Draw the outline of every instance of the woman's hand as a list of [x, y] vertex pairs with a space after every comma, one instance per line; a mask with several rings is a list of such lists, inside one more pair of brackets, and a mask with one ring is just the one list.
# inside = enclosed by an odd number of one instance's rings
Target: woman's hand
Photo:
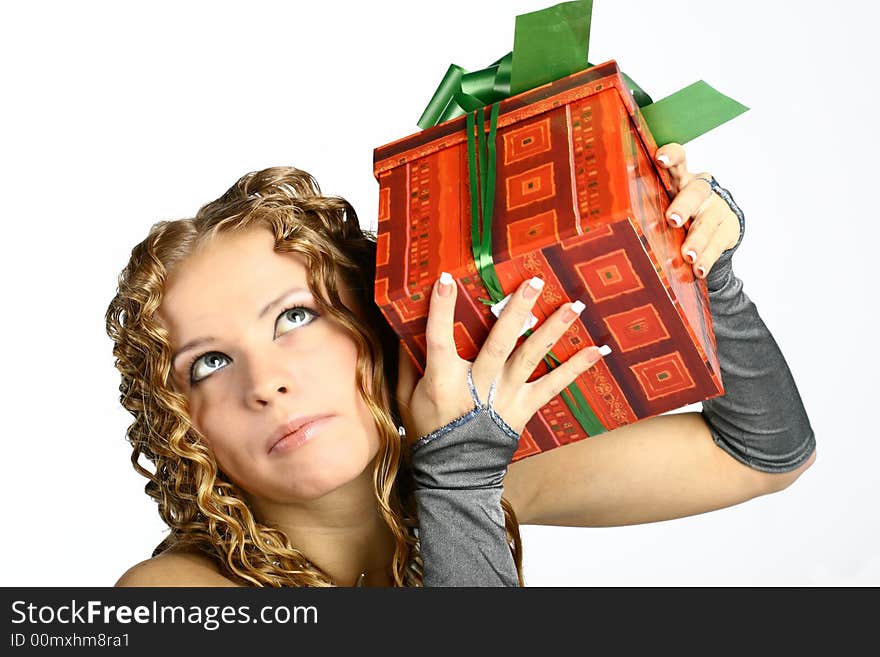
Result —
[[659, 148], [654, 156], [657, 162], [669, 172], [676, 195], [665, 214], [668, 222], [674, 227], [680, 227], [690, 219], [694, 220], [688, 229], [686, 237], [681, 247], [681, 252], [686, 262], [692, 265], [695, 276], [705, 278], [723, 251], [736, 245], [740, 235], [740, 224], [738, 218], [723, 199], [713, 192], [709, 182], [712, 178], [711, 174], [705, 173], [693, 174], [688, 171], [684, 149], [680, 144], [672, 143]]
[[[518, 434], [537, 411], [601, 358], [598, 347], [583, 348], [553, 370], [532, 382], [526, 381], [583, 309], [578, 302], [565, 303], [535, 328], [533, 333], [514, 351], [520, 333], [543, 287], [543, 280], [536, 278], [538, 289], [525, 280], [510, 298], [473, 363], [472, 375], [475, 388], [482, 403], [486, 404], [491, 383], [497, 381], [491, 408]], [[450, 275], [448, 286], [441, 283], [445, 276], [435, 282], [430, 299], [426, 333], [427, 356], [424, 376], [417, 381], [418, 372], [401, 344], [399, 358], [399, 379], [396, 393], [409, 444], [474, 409], [475, 405], [467, 383], [468, 362], [458, 355], [453, 333], [457, 286]]]

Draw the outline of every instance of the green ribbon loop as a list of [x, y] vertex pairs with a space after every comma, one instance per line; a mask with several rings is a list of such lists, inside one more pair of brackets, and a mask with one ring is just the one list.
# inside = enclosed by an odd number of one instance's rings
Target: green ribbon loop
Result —
[[468, 74], [462, 68], [454, 64], [450, 66], [418, 122], [420, 128], [425, 129], [468, 113], [511, 96], [512, 51], [486, 68]]
[[455, 64], [451, 64], [444, 75], [443, 79], [432, 97], [418, 122], [419, 127], [423, 129], [439, 124], [453, 118], [450, 107], [454, 101], [453, 96], [460, 85], [464, 70]]

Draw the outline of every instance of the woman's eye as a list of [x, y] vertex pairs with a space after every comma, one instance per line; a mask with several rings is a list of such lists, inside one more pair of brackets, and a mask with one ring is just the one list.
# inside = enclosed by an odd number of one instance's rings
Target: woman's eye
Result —
[[[282, 311], [276, 323], [276, 326], [285, 323], [290, 325], [290, 328], [295, 328], [309, 324], [318, 316], [317, 312], [302, 306], [296, 306]], [[278, 332], [281, 333], [286, 332], [284, 329]]]
[[218, 352], [209, 352], [199, 357], [193, 362], [190, 372], [190, 378], [192, 383], [198, 383], [199, 381], [222, 367], [228, 360], [226, 356]]
[[[219, 352], [208, 352], [194, 359], [190, 367], [190, 385], [195, 385], [216, 371], [226, 366], [230, 361], [227, 356]], [[308, 325], [319, 316], [318, 312], [303, 306], [297, 306], [283, 310], [276, 320], [276, 336], [302, 326]], [[284, 323], [290, 325], [281, 329], [277, 328]]]

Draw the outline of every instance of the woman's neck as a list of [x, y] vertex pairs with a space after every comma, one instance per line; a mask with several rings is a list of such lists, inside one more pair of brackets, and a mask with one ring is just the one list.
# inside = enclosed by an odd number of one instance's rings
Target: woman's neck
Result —
[[372, 463], [355, 479], [322, 497], [307, 503], [295, 504], [278, 503], [252, 498], [251, 503], [260, 521], [285, 532], [293, 546], [305, 555], [308, 560], [330, 576], [338, 586], [354, 586], [363, 572], [363, 586], [381, 586], [391, 584], [390, 567], [396, 543], [393, 533], [379, 512], [372, 477]]

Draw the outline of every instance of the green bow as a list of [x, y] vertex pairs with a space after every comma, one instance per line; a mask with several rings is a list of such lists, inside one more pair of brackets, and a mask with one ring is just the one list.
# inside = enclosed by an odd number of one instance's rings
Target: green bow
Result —
[[[484, 69], [469, 73], [454, 63], [450, 66], [418, 122], [420, 128], [425, 129], [525, 91], [591, 67], [588, 58], [592, 8], [593, 0], [575, 0], [516, 17], [514, 50]], [[673, 142], [686, 143], [745, 112], [748, 108], [714, 89], [701, 80], [655, 103], [627, 74], [622, 74], [658, 146]]]

